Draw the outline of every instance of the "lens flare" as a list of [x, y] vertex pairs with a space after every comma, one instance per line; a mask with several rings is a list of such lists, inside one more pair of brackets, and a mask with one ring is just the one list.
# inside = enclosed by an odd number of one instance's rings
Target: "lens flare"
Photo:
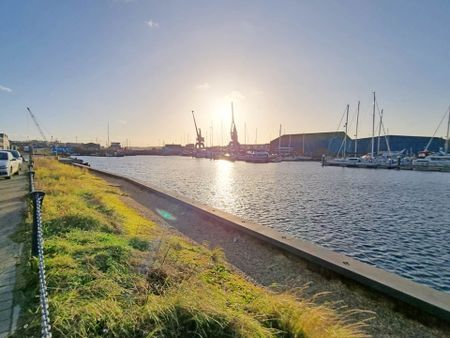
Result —
[[156, 208], [156, 212], [162, 217], [166, 220], [171, 221], [176, 221], [177, 219], [178, 218], [169, 212], [168, 211]]

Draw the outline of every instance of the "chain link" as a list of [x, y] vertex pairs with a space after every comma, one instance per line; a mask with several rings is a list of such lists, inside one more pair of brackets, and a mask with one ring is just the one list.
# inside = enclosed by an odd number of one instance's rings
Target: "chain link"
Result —
[[34, 187], [34, 179], [33, 162], [30, 157], [29, 177], [30, 187], [33, 204], [35, 208], [34, 213], [34, 231], [33, 235], [37, 245], [38, 270], [41, 314], [41, 338], [52, 338], [50, 321], [48, 297], [45, 273], [44, 252], [44, 244], [41, 209], [44, 196], [44, 192], [36, 191]]

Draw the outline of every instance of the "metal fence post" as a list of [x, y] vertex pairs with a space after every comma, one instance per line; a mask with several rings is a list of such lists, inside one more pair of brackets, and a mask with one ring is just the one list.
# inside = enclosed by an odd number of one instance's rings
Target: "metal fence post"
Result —
[[34, 189], [34, 175], [35, 173], [32, 166], [31, 168], [30, 166], [29, 171], [29, 185], [30, 191], [31, 193]]
[[42, 231], [41, 226], [41, 207], [43, 199], [45, 195], [45, 192], [36, 190], [34, 190], [30, 193], [33, 201], [33, 217], [32, 240], [32, 255], [36, 257], [39, 253], [39, 237], [43, 235], [39, 233]]

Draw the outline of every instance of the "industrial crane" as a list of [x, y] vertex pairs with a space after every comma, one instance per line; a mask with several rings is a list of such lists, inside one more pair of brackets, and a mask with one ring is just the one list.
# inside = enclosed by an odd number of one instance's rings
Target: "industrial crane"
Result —
[[232, 124], [231, 122], [230, 134], [231, 140], [229, 144], [229, 148], [230, 148], [232, 152], [237, 152], [239, 149], [240, 145], [238, 139], [238, 135], [236, 125], [234, 119], [234, 113], [233, 102], [231, 102]]
[[41, 135], [45, 142], [47, 143], [48, 141], [42, 129], [35, 116], [32, 112], [28, 106], [27, 109], [33, 121]]
[[201, 134], [201, 129], [197, 127], [197, 126], [195, 118], [194, 111], [192, 111], [192, 114], [196, 131], [196, 136], [197, 134], [195, 146], [196, 149], [205, 148], [204, 139], [204, 138]]

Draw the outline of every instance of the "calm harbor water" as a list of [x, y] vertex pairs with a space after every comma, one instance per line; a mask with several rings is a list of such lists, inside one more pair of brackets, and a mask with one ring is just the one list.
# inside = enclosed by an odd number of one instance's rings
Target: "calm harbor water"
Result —
[[244, 218], [276, 229], [298, 238], [304, 239], [440, 290], [450, 292], [450, 174], [444, 173], [321, 167], [319, 163], [309, 162], [288, 162], [264, 164], [254, 164], [242, 162], [215, 161], [185, 157], [136, 156], [116, 158], [84, 157], [93, 167], [128, 176], [185, 196]]

